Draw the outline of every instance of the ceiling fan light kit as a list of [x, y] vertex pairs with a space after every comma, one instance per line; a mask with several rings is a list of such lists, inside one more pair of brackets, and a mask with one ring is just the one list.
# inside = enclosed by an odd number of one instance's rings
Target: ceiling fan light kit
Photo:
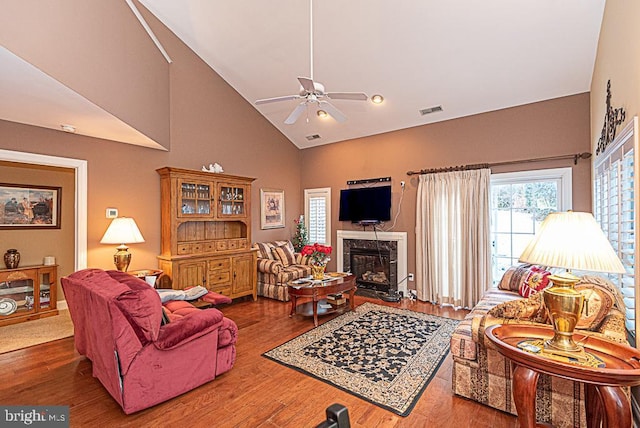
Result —
[[[327, 115], [331, 117], [338, 122], [343, 122], [347, 120], [347, 116], [327, 100], [344, 100], [367, 101], [368, 97], [365, 93], [357, 92], [325, 92], [325, 88], [322, 83], [314, 81], [313, 74], [313, 0], [310, 0], [309, 19], [310, 17], [310, 77], [297, 77], [301, 87], [299, 94], [295, 95], [289, 95], [263, 99], [255, 101], [256, 105], [293, 100], [302, 100], [294, 109], [284, 121], [285, 124], [294, 124], [302, 114], [303, 112], [307, 111], [307, 123], [309, 120], [308, 109], [311, 104], [315, 104], [317, 109], [317, 116], [323, 118]], [[319, 113], [324, 111], [324, 116]], [[382, 98], [380, 95], [380, 103]]]

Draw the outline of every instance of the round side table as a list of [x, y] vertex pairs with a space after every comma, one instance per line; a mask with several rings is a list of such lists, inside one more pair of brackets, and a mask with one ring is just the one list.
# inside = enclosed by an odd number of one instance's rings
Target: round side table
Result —
[[602, 421], [606, 427], [632, 428], [632, 419], [630, 403], [622, 387], [640, 385], [640, 351], [629, 346], [574, 332], [574, 340], [584, 346], [585, 351], [601, 361], [604, 367], [593, 367], [570, 362], [565, 362], [550, 358], [541, 353], [526, 351], [518, 347], [521, 342], [536, 339], [546, 340], [553, 337], [553, 329], [528, 325], [493, 325], [485, 331], [486, 336], [497, 348], [502, 355], [511, 360], [513, 375], [513, 395], [521, 428], [545, 427], [549, 425], [536, 423], [535, 402], [538, 375], [542, 373], [584, 383], [587, 427], [599, 427]]

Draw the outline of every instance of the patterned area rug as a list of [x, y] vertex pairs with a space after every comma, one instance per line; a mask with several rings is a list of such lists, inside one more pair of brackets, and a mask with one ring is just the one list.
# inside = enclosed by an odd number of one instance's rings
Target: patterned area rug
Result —
[[459, 321], [397, 308], [378, 305], [368, 302], [346, 313], [263, 354], [268, 358], [333, 385], [401, 416], [408, 416], [448, 352], [451, 334]]

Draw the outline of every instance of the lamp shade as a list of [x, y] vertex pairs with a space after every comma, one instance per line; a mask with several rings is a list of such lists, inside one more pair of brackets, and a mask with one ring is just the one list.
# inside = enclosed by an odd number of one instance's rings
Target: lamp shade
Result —
[[580, 270], [598, 272], [625, 273], [625, 269], [602, 230], [591, 213], [569, 211], [552, 213], [545, 218], [538, 232], [525, 249], [519, 259], [520, 262], [541, 265], [541, 266], [563, 268], [570, 270]]
[[141, 243], [145, 242], [145, 241], [138, 228], [133, 218], [121, 217], [113, 219], [100, 242], [103, 244], [118, 244]]

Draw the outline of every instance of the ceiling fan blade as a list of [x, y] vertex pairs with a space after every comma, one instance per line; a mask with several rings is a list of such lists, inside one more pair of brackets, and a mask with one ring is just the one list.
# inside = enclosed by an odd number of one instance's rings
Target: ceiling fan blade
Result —
[[321, 101], [318, 103], [320, 108], [324, 110], [338, 122], [344, 122], [348, 119], [347, 118], [343, 113], [327, 101]]
[[306, 102], [302, 102], [297, 106], [287, 118], [284, 123], [289, 125], [294, 124], [305, 109], [306, 107]]
[[367, 101], [368, 97], [365, 93], [346, 92], [330, 92], [325, 94], [328, 98], [335, 99], [354, 100]]
[[298, 77], [298, 79], [301, 85], [305, 91], [310, 93], [314, 93], [316, 89], [315, 90], [314, 82], [312, 79], [305, 77]]
[[258, 105], [263, 104], [291, 100], [303, 98], [298, 95], [290, 95], [288, 96], [275, 97], [273, 98], [261, 99], [254, 102], [254, 104]]

